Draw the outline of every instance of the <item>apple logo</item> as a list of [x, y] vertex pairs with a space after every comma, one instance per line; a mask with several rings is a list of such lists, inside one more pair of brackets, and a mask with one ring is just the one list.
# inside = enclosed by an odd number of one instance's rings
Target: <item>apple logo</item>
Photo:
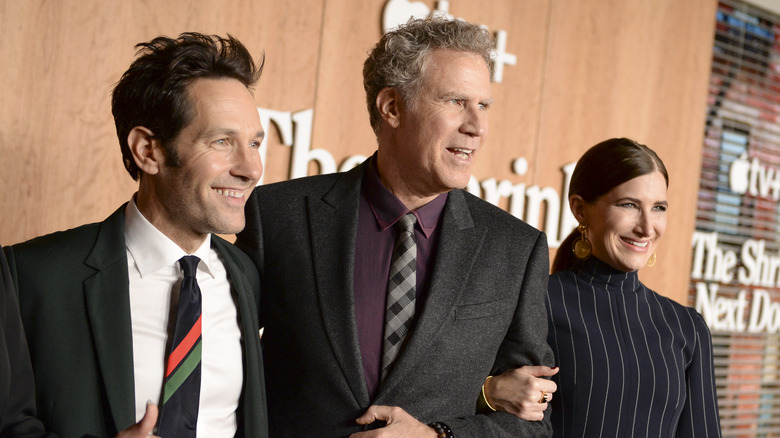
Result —
[[400, 0], [389, 0], [385, 6], [382, 19], [383, 33], [391, 29], [407, 22], [411, 17], [418, 18], [426, 18], [431, 14], [431, 10], [423, 3], [418, 1]]
[[731, 164], [729, 172], [729, 183], [731, 191], [738, 194], [746, 194], [749, 184], [749, 174], [750, 164], [744, 152], [742, 155]]

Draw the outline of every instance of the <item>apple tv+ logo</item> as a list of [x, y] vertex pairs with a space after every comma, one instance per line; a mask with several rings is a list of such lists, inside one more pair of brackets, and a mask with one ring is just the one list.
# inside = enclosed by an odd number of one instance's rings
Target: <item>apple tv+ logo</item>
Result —
[[777, 202], [780, 197], [780, 170], [763, 164], [755, 157], [748, 161], [747, 155], [744, 153], [732, 163], [729, 170], [729, 185], [732, 192], [742, 195], [749, 194], [750, 196], [771, 199]]

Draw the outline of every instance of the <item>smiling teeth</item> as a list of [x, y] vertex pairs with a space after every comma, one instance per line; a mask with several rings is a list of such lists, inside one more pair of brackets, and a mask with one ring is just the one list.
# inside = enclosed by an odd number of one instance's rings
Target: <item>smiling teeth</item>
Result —
[[242, 198], [244, 193], [243, 191], [234, 190], [220, 189], [214, 189], [217, 193], [223, 196], [235, 198]]
[[637, 242], [628, 240], [624, 240], [628, 243], [635, 246], [643, 248], [647, 247], [648, 243], [649, 242]]
[[454, 153], [456, 155], [462, 158], [468, 158], [473, 151], [472, 150], [456, 148], [450, 148], [450, 151]]

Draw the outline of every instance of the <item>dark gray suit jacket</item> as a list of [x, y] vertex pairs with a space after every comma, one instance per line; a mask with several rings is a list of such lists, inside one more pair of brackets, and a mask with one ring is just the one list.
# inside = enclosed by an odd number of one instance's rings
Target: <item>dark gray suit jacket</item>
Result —
[[438, 258], [431, 274], [429, 295], [415, 327], [375, 400], [370, 400], [363, 373], [354, 312], [353, 272], [359, 196], [365, 163], [348, 173], [317, 176], [257, 187], [247, 205], [247, 227], [239, 236], [236, 244], [252, 256], [260, 272], [263, 291], [261, 310], [271, 437], [340, 437], [361, 430], [353, 421], [372, 404], [399, 406], [424, 423], [439, 421], [447, 423], [458, 437], [521, 436], [546, 436], [550, 434], [549, 416], [543, 422], [527, 422], [505, 413], [477, 414], [474, 409], [485, 376], [523, 365], [553, 365], [553, 354], [546, 342], [547, 323], [544, 300], [548, 275], [548, 251], [544, 234], [488, 203], [461, 190], [451, 191], [442, 218]]
[[[29, 345], [35, 379], [38, 415], [48, 429], [64, 437], [110, 437], [135, 423], [135, 407], [132, 338], [129, 295], [128, 266], [124, 237], [124, 205], [105, 221], [37, 238], [5, 249], [19, 297], [20, 309]], [[245, 254], [217, 236], [212, 236], [212, 245], [220, 255], [228, 273], [238, 307], [244, 357], [244, 385], [239, 414], [239, 437], [267, 437], [267, 426], [261, 346], [258, 337], [259, 282], [256, 271]]]

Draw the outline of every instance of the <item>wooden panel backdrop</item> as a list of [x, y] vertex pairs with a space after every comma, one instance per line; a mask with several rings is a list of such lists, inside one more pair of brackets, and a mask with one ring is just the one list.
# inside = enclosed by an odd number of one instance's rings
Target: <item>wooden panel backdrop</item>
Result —
[[[289, 130], [286, 141], [277, 128], [268, 128], [265, 182], [289, 178], [292, 148], [283, 142], [303, 147], [307, 110], [312, 112], [310, 148], [327, 150], [338, 166], [347, 156], [372, 154], [375, 147], [365, 108], [360, 71], [366, 53], [381, 35], [381, 14], [386, 1], [310, 0], [173, 0], [162, 2], [103, 0], [0, 0], [0, 180], [1, 244], [11, 244], [54, 231], [102, 220], [130, 197], [136, 186], [122, 167], [110, 109], [110, 90], [134, 57], [134, 44], [162, 34], [173, 36], [185, 31], [223, 34], [229, 32], [244, 42], [256, 57], [266, 53], [266, 69], [254, 95], [258, 106], [298, 120], [297, 125], [277, 121]], [[664, 159], [671, 173], [670, 223], [656, 266], [641, 274], [650, 286], [684, 303], [686, 295], [708, 76], [716, 1], [638, 0], [450, 0], [449, 13], [507, 33], [507, 52], [517, 56], [517, 66], [505, 66], [503, 81], [495, 84], [490, 137], [475, 169], [475, 180], [506, 180], [516, 186], [563, 189], [562, 165], [575, 161], [588, 146], [611, 136], [628, 136], [652, 146]], [[524, 175], [512, 171], [511, 163], [523, 157], [530, 166]], [[425, 0], [420, 3], [433, 10], [434, 0]], [[508, 198], [498, 204], [509, 209]]]

